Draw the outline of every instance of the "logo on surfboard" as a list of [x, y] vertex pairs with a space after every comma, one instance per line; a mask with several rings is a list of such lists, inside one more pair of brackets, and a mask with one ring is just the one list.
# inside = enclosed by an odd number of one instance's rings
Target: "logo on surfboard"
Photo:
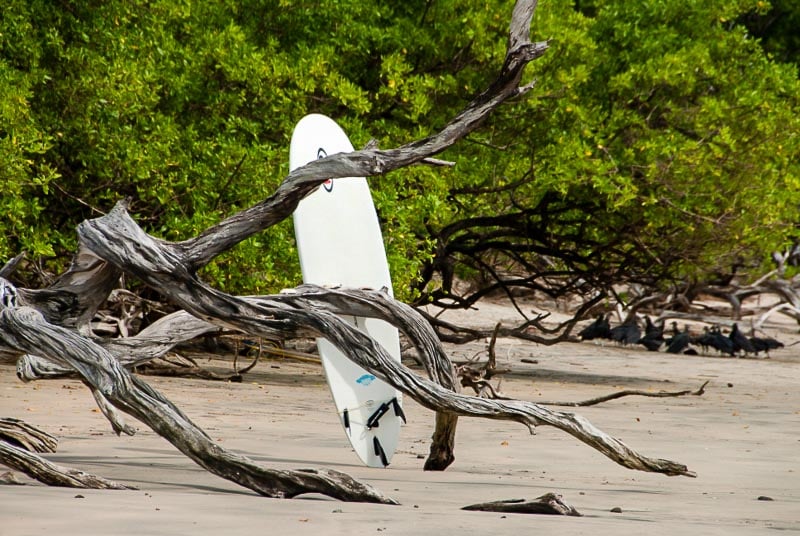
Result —
[[[333, 179], [327, 179], [322, 185], [325, 190], [330, 193], [333, 188]], [[317, 154], [317, 159], [321, 159], [327, 157], [327, 153], [324, 148], [319, 148]]]
[[375, 376], [371, 374], [365, 374], [355, 380], [357, 383], [363, 386], [367, 386], [371, 384], [372, 382], [376, 380]]

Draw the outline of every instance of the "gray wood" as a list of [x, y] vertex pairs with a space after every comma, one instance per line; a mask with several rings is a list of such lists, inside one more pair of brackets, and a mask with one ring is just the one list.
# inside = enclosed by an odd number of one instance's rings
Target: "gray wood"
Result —
[[[513, 9], [506, 58], [494, 82], [439, 132], [395, 149], [381, 150], [373, 146], [311, 162], [288, 175], [272, 196], [181, 243], [168, 243], [147, 235], [128, 214], [126, 201], [119, 202], [106, 216], [84, 222], [78, 226], [79, 249], [69, 270], [50, 288], [38, 290], [20, 289], [0, 305], [0, 350], [4, 355], [39, 356], [65, 369], [73, 370], [84, 379], [118, 432], [126, 430], [118, 411], [139, 419], [208, 471], [269, 497], [288, 497], [314, 492], [345, 500], [394, 504], [392, 499], [342, 473], [325, 469], [282, 471], [267, 469], [220, 447], [173, 404], [145, 382], [129, 374], [119, 359], [135, 359], [140, 350], [142, 360], [175, 341], [167, 335], [167, 340], [104, 341], [93, 336], [89, 322], [116, 285], [122, 273], [142, 280], [199, 321], [197, 330], [215, 326], [276, 340], [311, 335], [326, 337], [355, 362], [436, 413], [434, 441], [426, 468], [442, 469], [452, 462], [457, 415], [517, 421], [532, 430], [538, 425], [552, 425], [568, 433], [627, 468], [676, 475], [694, 476], [683, 464], [645, 457], [594, 427], [582, 417], [518, 400], [490, 400], [458, 394], [453, 367], [428, 323], [410, 307], [390, 299], [384, 292], [359, 289], [323, 289], [311, 286], [300, 287], [292, 293], [256, 298], [232, 296], [206, 285], [195, 273], [212, 259], [247, 238], [289, 217], [301, 200], [327, 178], [376, 175], [427, 161], [477, 128], [487, 115], [508, 99], [528, 92], [534, 84], [521, 84], [524, 67], [546, 51], [548, 44], [530, 42], [529, 29], [537, 1], [519, 0]], [[381, 317], [397, 326], [412, 340], [432, 381], [424, 378], [393, 360], [379, 344], [342, 320], [338, 314]], [[30, 357], [22, 359], [20, 367], [37, 377]]]
[[[30, 307], [20, 306], [0, 310], [0, 339], [5, 345], [18, 348], [47, 358], [64, 366], [74, 368], [109, 404], [141, 421], [170, 442], [183, 453], [208, 471], [269, 497], [286, 498], [305, 493], [319, 493], [343, 500], [395, 504], [391, 498], [341, 472], [325, 469], [273, 470], [260, 467], [245, 457], [229, 452], [217, 444], [173, 404], [148, 384], [132, 375], [103, 348], [73, 330], [50, 324], [39, 311]], [[14, 468], [18, 467], [18, 454], [6, 444], [0, 451], [0, 461]], [[29, 464], [37, 462], [27, 457]]]
[[[122, 337], [110, 339], [92, 338], [95, 342], [108, 351], [127, 369], [163, 356], [177, 345], [205, 334], [220, 333], [221, 327], [199, 319], [184, 311], [177, 311], [158, 320], [133, 337]], [[27, 381], [58, 377], [75, 373], [73, 370], [59, 365], [41, 357], [25, 353], [17, 359], [17, 373], [20, 380]]]
[[470, 505], [462, 508], [463, 510], [508, 513], [562, 515], [579, 517], [583, 516], [574, 507], [564, 502], [562, 496], [556, 493], [550, 492], [532, 501], [528, 501], [524, 499], [514, 499], [488, 502]]
[[50, 434], [36, 427], [18, 419], [6, 417], [0, 417], [0, 439], [29, 451], [43, 453], [48, 452], [52, 453], [56, 451], [58, 440]]
[[[336, 302], [336, 307], [327, 310], [320, 306], [334, 297], [308, 284], [292, 292], [253, 301], [226, 294], [193, 277], [177, 256], [171, 255], [169, 249], [144, 233], [127, 212], [123, 203], [119, 203], [109, 215], [82, 223], [78, 235], [88, 246], [109, 261], [142, 279], [147, 284], [159, 289], [181, 308], [200, 318], [266, 338], [308, 336], [321, 336], [327, 339], [352, 360], [431, 410], [452, 414], [518, 421], [532, 429], [538, 425], [549, 425], [557, 427], [596, 449], [618, 463], [629, 468], [675, 475], [693, 475], [684, 465], [642, 456], [619, 441], [602, 432], [578, 415], [551, 410], [529, 402], [513, 400], [490, 400], [457, 394], [437, 383], [423, 379], [401, 364], [391, 359], [383, 348], [370, 337], [351, 327], [332, 311], [357, 315], [362, 309], [346, 309], [344, 303]], [[411, 308], [401, 306], [381, 292], [358, 289], [346, 289], [355, 297], [361, 297], [361, 306], [365, 302], [379, 303], [391, 309], [391, 315], [386, 317], [395, 325], [422, 324], [425, 320]], [[156, 270], [148, 269], [153, 258], [165, 263]], [[416, 341], [415, 347], [425, 347], [426, 341]], [[411, 329], [405, 328], [406, 335], [411, 335]], [[307, 294], [315, 297], [310, 303]]]
[[137, 489], [104, 478], [77, 470], [56, 465], [27, 450], [0, 439], [0, 460], [4, 465], [21, 472], [43, 483], [54, 486], [101, 489]]

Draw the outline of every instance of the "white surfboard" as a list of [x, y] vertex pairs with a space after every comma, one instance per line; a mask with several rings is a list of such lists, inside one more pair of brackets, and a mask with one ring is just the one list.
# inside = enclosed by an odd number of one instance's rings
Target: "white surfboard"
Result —
[[[329, 180], [301, 202], [293, 215], [296, 239], [304, 282], [324, 286], [366, 287], [375, 289], [392, 288], [380, 226], [366, 179], [359, 177]], [[401, 393], [351, 361], [326, 339], [318, 339], [317, 343], [326, 377], [340, 418], [350, 442], [359, 458], [369, 467], [382, 467], [388, 465], [396, 449], [403, 415]], [[290, 147], [290, 169], [294, 170], [313, 160], [342, 152], [353, 152], [353, 147], [344, 131], [330, 118], [316, 113], [301, 119], [294, 130]], [[348, 321], [380, 343], [395, 360], [400, 361], [399, 331], [391, 325], [378, 319], [349, 317]]]

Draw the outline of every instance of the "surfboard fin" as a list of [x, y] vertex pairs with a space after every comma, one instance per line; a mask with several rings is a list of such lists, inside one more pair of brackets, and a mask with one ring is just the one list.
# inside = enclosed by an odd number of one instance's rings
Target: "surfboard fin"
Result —
[[376, 409], [368, 419], [366, 425], [368, 429], [379, 427], [380, 423], [380, 420], [385, 413], [387, 413], [390, 407], [389, 404], [384, 402]]
[[406, 417], [402, 408], [402, 407], [396, 397], [392, 399], [391, 404], [394, 410], [395, 415], [402, 419], [403, 423], [407, 423]]
[[344, 426], [348, 432], [349, 433], [351, 432], [350, 425], [349, 409], [344, 409], [343, 414], [343, 422]]
[[373, 436], [373, 443], [375, 455], [379, 456], [384, 467], [388, 466], [389, 462], [387, 458], [384, 450], [377, 436]]
[[366, 425], [368, 429], [379, 427], [381, 418], [391, 409], [394, 409], [394, 414], [402, 419], [405, 424], [406, 420], [405, 415], [396, 397], [391, 400], [391, 401], [382, 403], [368, 419]]

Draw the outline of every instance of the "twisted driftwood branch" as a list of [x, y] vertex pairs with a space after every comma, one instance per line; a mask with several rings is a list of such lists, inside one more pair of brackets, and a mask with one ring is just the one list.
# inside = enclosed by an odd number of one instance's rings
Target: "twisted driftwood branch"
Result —
[[[393, 503], [391, 499], [341, 473], [333, 471], [278, 471], [265, 469], [219, 447], [172, 404], [143, 381], [129, 375], [110, 353], [92, 340], [89, 321], [116, 284], [122, 271], [137, 277], [201, 320], [267, 338], [308, 335], [324, 335], [356, 362], [437, 413], [437, 428], [433, 443], [441, 442], [440, 458], [431, 465], [445, 466], [452, 461], [452, 441], [457, 414], [518, 421], [531, 428], [542, 423], [558, 427], [628, 468], [669, 474], [692, 475], [685, 466], [666, 460], [645, 458], [597, 429], [580, 416], [548, 410], [530, 402], [488, 400], [456, 394], [452, 367], [423, 319], [379, 292], [349, 290], [336, 297], [323, 289], [305, 287], [292, 294], [250, 300], [229, 295], [209, 287], [195, 277], [196, 270], [246, 238], [288, 217], [305, 196], [328, 178], [377, 175], [425, 161], [470, 133], [500, 104], [531, 89], [532, 84], [519, 85], [525, 65], [546, 51], [547, 43], [530, 43], [529, 30], [536, 0], [520, 0], [514, 7], [505, 62], [495, 82], [437, 134], [392, 150], [366, 149], [316, 160], [292, 172], [269, 199], [231, 217], [190, 240], [169, 244], [145, 234], [126, 212], [126, 204], [120, 203], [106, 216], [79, 225], [80, 248], [71, 268], [51, 288], [38, 291], [21, 289], [18, 300], [37, 309], [8, 303], [0, 313], [0, 340], [18, 353], [39, 355], [78, 372], [91, 385], [99, 400], [138, 418], [207, 470], [268, 496], [289, 497], [312, 491], [347, 500]], [[339, 318], [336, 313], [372, 308], [371, 316], [384, 315], [413, 339], [434, 381], [426, 381], [390, 358], [380, 345]]]
[[350, 306], [341, 299], [327, 309], [321, 306], [344, 294], [332, 296], [330, 291], [311, 286], [298, 287], [295, 292], [252, 300], [232, 296], [210, 287], [192, 276], [180, 259], [167, 247], [141, 231], [120, 202], [109, 215], [82, 223], [79, 227], [79, 235], [84, 244], [104, 259], [135, 275], [154, 288], [158, 288], [180, 307], [198, 317], [262, 337], [313, 335], [325, 337], [352, 360], [431, 410], [446, 413], [517, 421], [531, 428], [541, 424], [552, 425], [572, 435], [625, 467], [673, 475], [694, 476], [684, 465], [666, 460], [648, 458], [637, 453], [618, 440], [609, 436], [578, 415], [550, 410], [529, 402], [489, 400], [458, 394], [436, 383], [424, 379], [391, 358], [383, 348], [370, 337], [351, 327], [332, 311], [342, 314], [360, 314], [371, 302], [377, 317], [381, 307], [385, 309], [384, 316], [413, 337], [429, 337], [414, 343], [419, 348], [437, 344], [430, 328], [411, 329], [411, 325], [423, 325], [426, 321], [409, 307], [399, 304], [381, 292], [348, 289], [346, 293], [354, 296]]
[[[22, 306], [5, 308], [0, 311], [0, 339], [7, 346], [46, 357], [57, 363], [74, 369], [113, 406], [137, 418], [169, 441], [188, 457], [210, 472], [269, 497], [286, 498], [305, 493], [319, 493], [343, 500], [395, 504], [394, 500], [341, 472], [322, 469], [308, 469], [293, 471], [282, 471], [262, 468], [245, 457], [231, 453], [220, 447], [175, 406], [147, 383], [131, 375], [106, 351], [88, 339], [71, 330], [48, 323], [36, 309]], [[6, 464], [6, 454], [13, 454], [4, 449], [0, 454], [0, 458]]]
[[[130, 368], [162, 356], [179, 344], [205, 334], [221, 332], [220, 327], [196, 318], [184, 311], [177, 311], [158, 320], [133, 337], [123, 337], [111, 339], [92, 339], [109, 352], [126, 368]], [[17, 375], [23, 382], [74, 374], [73, 370], [32, 354], [26, 354], [17, 359]]]

